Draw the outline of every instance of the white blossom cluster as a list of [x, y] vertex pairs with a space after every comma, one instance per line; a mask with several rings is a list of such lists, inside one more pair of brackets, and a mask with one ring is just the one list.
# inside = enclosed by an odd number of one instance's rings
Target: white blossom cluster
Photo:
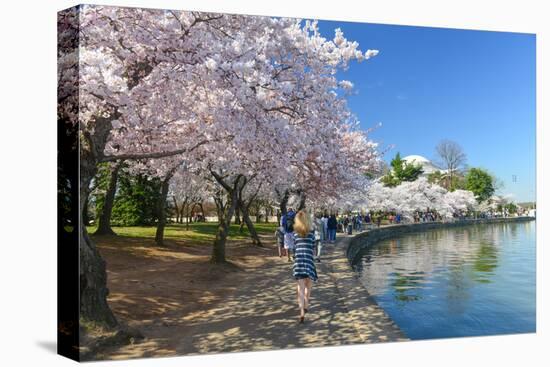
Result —
[[444, 218], [452, 218], [454, 214], [477, 209], [477, 204], [474, 195], [471, 191], [463, 190], [448, 191], [444, 188], [436, 184], [430, 184], [426, 178], [421, 177], [415, 181], [409, 182], [404, 182], [397, 186], [393, 187], [387, 187], [380, 183], [375, 183], [369, 189], [365, 198], [365, 205], [371, 210], [379, 211], [396, 212], [401, 214], [406, 218], [412, 218], [416, 211], [424, 212], [429, 209], [434, 210]]

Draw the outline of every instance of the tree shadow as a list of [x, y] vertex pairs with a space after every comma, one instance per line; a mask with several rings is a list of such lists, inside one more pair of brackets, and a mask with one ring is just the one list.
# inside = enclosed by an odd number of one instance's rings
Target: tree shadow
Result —
[[227, 264], [209, 264], [210, 247], [173, 244], [166, 248], [159, 248], [151, 239], [107, 239], [100, 241], [99, 248], [107, 263], [108, 279], [111, 292], [108, 301], [118, 318], [143, 334], [146, 338], [130, 345], [108, 347], [93, 359], [121, 359], [286, 349], [291, 348], [331, 346], [403, 340], [407, 340], [387, 316], [376, 304], [357, 280], [350, 268], [341, 245], [327, 246], [322, 263], [318, 264], [319, 281], [314, 285], [310, 308], [305, 324], [298, 324], [299, 311], [297, 306], [295, 282], [292, 276], [292, 264], [277, 256], [277, 247], [272, 236], [261, 236], [265, 247], [257, 247], [246, 241], [232, 241], [227, 248]]

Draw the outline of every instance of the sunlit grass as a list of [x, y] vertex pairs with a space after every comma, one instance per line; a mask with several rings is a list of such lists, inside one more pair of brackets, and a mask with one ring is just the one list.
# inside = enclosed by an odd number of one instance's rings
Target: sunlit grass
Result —
[[[164, 236], [167, 239], [173, 239], [187, 241], [195, 243], [211, 243], [215, 236], [217, 228], [217, 223], [191, 223], [188, 231], [185, 224], [170, 224], [166, 226]], [[132, 227], [111, 227], [118, 236], [144, 238], [155, 238], [156, 226], [134, 226]], [[229, 233], [229, 239], [236, 240], [243, 240], [249, 238], [249, 231], [245, 225], [242, 233], [239, 232], [239, 225], [231, 225]], [[274, 235], [276, 227], [276, 223], [253, 223], [259, 235]], [[88, 232], [93, 234], [96, 229], [95, 225], [87, 227]]]

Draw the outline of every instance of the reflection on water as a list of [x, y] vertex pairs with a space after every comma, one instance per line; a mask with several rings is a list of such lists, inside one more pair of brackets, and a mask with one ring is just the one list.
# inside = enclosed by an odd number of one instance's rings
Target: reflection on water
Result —
[[354, 261], [353, 265], [369, 292], [411, 339], [415, 339], [531, 332], [535, 332], [535, 221], [530, 222], [475, 225], [410, 234], [396, 239], [383, 241], [362, 251]]

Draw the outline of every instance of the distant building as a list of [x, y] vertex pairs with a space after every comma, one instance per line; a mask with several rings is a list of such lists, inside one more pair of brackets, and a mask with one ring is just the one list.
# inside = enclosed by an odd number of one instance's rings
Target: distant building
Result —
[[420, 165], [423, 170], [421, 177], [426, 177], [430, 174], [439, 171], [443, 174], [448, 171], [440, 168], [426, 158], [422, 156], [418, 155], [410, 155], [403, 158], [403, 159], [407, 164], [411, 164]]

